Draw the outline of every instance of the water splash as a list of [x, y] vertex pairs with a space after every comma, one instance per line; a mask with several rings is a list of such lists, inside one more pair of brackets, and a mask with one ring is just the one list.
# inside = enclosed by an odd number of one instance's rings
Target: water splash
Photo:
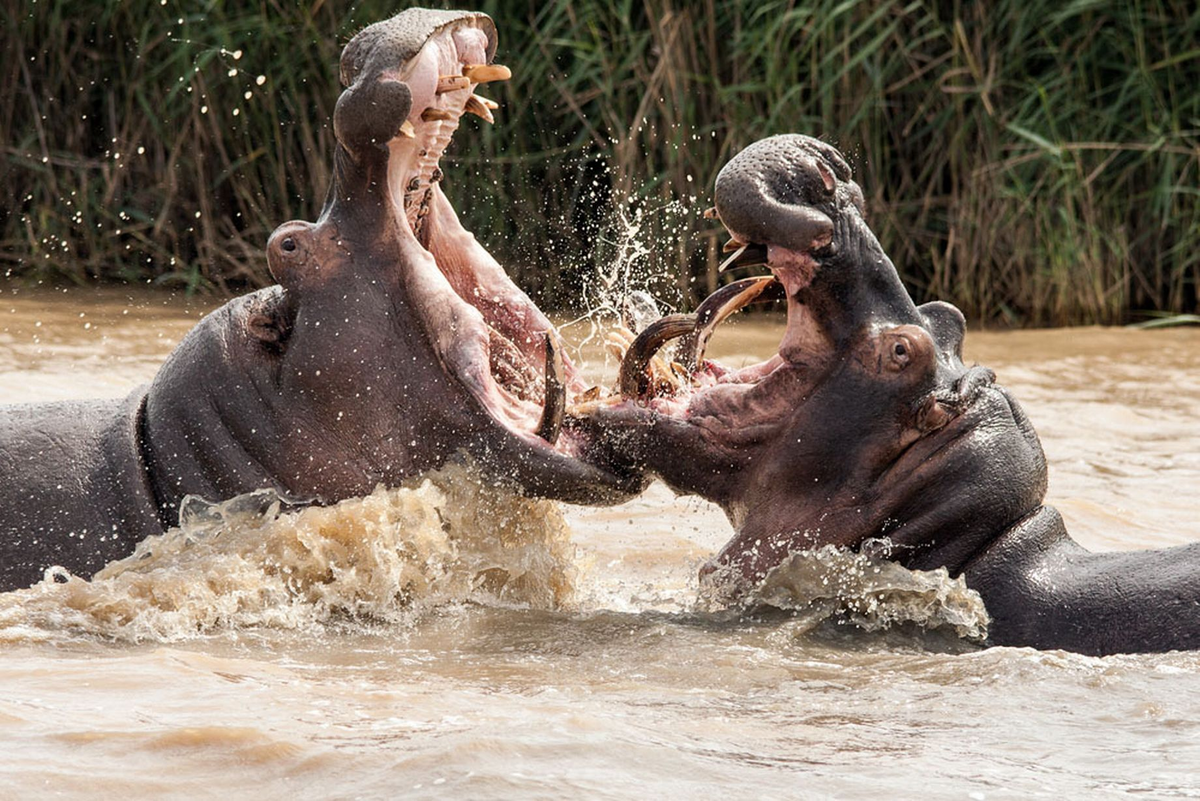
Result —
[[407, 624], [428, 609], [450, 603], [478, 601], [554, 609], [569, 601], [574, 583], [569, 529], [555, 503], [521, 497], [485, 485], [473, 469], [453, 464], [396, 490], [379, 488], [366, 497], [281, 515], [279, 498], [265, 490], [217, 504], [190, 503], [180, 527], [142, 541], [131, 556], [108, 565], [89, 582], [57, 567], [31, 589], [0, 595], [0, 641], [46, 640], [67, 632], [130, 641], [172, 641], [220, 631], [256, 627], [303, 629], [350, 618]]
[[602, 338], [611, 326], [626, 319], [631, 303], [645, 306], [648, 301], [657, 306], [659, 313], [671, 311], [680, 305], [681, 293], [675, 277], [680, 271], [675, 244], [690, 236], [694, 226], [695, 210], [681, 201], [615, 202], [605, 224], [597, 237], [592, 260], [595, 271], [582, 287], [583, 314], [562, 327], [585, 326], [586, 333], [580, 337], [580, 349]]
[[[990, 619], [980, 595], [968, 587], [962, 577], [951, 578], [944, 567], [929, 571], [911, 570], [883, 557], [850, 551], [829, 544], [818, 549], [794, 552], [769, 572], [760, 585], [750, 591], [748, 605], [766, 605], [796, 612], [790, 631], [801, 633], [810, 631], [826, 620], [837, 619], [848, 621], [866, 631], [873, 632], [908, 623], [930, 630], [944, 628], [967, 640], [982, 641], [986, 639]], [[728, 593], [727, 577], [716, 574], [702, 592], [710, 603], [719, 602], [722, 593]]]

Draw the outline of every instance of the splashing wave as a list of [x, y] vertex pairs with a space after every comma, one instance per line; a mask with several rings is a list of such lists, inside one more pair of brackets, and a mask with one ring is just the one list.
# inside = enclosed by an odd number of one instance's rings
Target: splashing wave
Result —
[[263, 490], [222, 503], [186, 502], [180, 527], [142, 541], [131, 556], [110, 564], [89, 581], [53, 567], [35, 587], [0, 595], [0, 641], [49, 640], [67, 632], [129, 641], [171, 641], [243, 627], [301, 628], [351, 618], [405, 623], [434, 605], [477, 600], [547, 609], [560, 607], [571, 597], [573, 573], [568, 527], [555, 503], [510, 494], [483, 484], [473, 469], [452, 464], [398, 489], [378, 488], [369, 496], [283, 514], [278, 496]]

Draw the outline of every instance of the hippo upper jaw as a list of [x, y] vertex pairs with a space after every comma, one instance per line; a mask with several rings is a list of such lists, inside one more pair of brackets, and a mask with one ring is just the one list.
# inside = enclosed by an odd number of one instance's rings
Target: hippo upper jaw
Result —
[[[485, 14], [411, 10], [359, 33], [343, 53], [343, 79], [349, 87], [339, 105], [362, 113], [342, 113], [339, 137], [355, 162], [382, 160], [381, 168], [365, 177], [375, 180], [384, 172], [391, 231], [401, 254], [403, 291], [410, 314], [417, 316], [444, 369], [497, 424], [531, 448], [570, 456], [578, 449], [573, 435], [561, 436], [561, 414], [566, 395], [585, 388], [573, 364], [562, 355], [554, 326], [463, 225], [440, 186], [444, 176], [438, 163], [467, 112], [491, 121], [496, 104], [475, 93], [480, 84], [509, 78], [509, 69], [491, 63], [496, 45], [495, 26]], [[373, 96], [392, 86], [408, 103], [407, 112], [384, 141], [372, 136], [367, 147], [353, 147], [362, 137], [354, 128], [377, 128], [380, 102], [354, 104], [354, 95]], [[353, 181], [342, 181], [350, 195], [358, 188]]]

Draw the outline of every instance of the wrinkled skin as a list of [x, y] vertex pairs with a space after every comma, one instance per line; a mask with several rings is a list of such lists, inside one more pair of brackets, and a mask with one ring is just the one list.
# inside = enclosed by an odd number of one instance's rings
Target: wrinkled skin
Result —
[[137, 541], [177, 523], [180, 503], [188, 493], [219, 500], [267, 486], [299, 502], [327, 503], [367, 493], [380, 483], [393, 485], [465, 451], [496, 481], [533, 493], [574, 501], [616, 501], [642, 489], [641, 477], [600, 470], [577, 459], [580, 435], [559, 432], [564, 393], [582, 388], [572, 366], [546, 352], [555, 340], [552, 326], [462, 225], [440, 188], [438, 160], [465, 110], [487, 117], [491, 107], [473, 93], [478, 84], [507, 75], [490, 64], [496, 47], [495, 26], [482, 14], [411, 9], [363, 31], [348, 44], [342, 59], [343, 92], [335, 110], [335, 179], [319, 222], [286, 222], [267, 242], [268, 265], [278, 285], [232, 301], [211, 314], [186, 336], [150, 384], [121, 402], [24, 405], [0, 410], [0, 590], [27, 586], [56, 564], [84, 577], [132, 550]]
[[957, 309], [941, 302], [914, 307], [861, 214], [860, 195], [837, 153], [804, 137], [774, 137], [751, 146], [728, 165], [717, 182], [717, 212], [737, 242], [765, 248], [768, 265], [787, 293], [788, 325], [777, 357], [733, 374], [706, 362], [692, 388], [671, 397], [642, 397], [594, 408], [570, 425], [592, 433], [591, 458], [617, 469], [653, 471], [679, 492], [700, 494], [724, 507], [737, 533], [702, 573], [731, 599], [753, 587], [791, 552], [831, 544], [853, 548], [886, 537], [892, 558], [913, 569], [947, 568], [981, 594], [992, 617], [992, 644], [1059, 648], [1094, 654], [1200, 648], [1200, 544], [1159, 551], [1092, 554], [1070, 539], [1056, 510], [1043, 504], [1048, 475], [1040, 442], [1022, 409], [985, 368], [965, 366], [961, 359], [964, 321]]

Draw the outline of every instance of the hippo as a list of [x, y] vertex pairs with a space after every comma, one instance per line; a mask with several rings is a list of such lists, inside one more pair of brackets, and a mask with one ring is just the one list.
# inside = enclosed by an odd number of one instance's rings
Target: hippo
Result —
[[637, 493], [645, 484], [634, 472], [613, 473], [579, 459], [583, 436], [562, 429], [566, 395], [584, 388], [575, 368], [561, 353], [554, 327], [461, 223], [442, 190], [439, 160], [465, 112], [490, 120], [497, 105], [474, 92], [478, 85], [510, 77], [509, 69], [494, 63], [496, 27], [484, 13], [411, 9], [360, 31], [345, 47], [339, 67], [344, 90], [335, 106], [335, 175], [318, 222], [285, 222], [266, 244], [269, 271], [278, 284], [228, 302], [187, 333], [150, 383], [121, 400], [28, 404], [0, 408], [0, 590], [29, 586], [55, 564], [86, 578], [110, 561], [131, 554], [137, 541], [175, 525], [185, 496], [223, 499], [268, 487], [294, 503], [328, 503], [368, 493], [379, 484], [395, 485], [464, 452], [493, 480], [526, 492], [569, 501], [612, 502]]
[[[651, 471], [678, 492], [701, 495], [723, 507], [737, 533], [702, 570], [702, 577], [729, 599], [742, 598], [792, 552], [830, 544], [857, 550], [867, 544], [910, 569], [945, 568], [980, 594], [991, 617], [988, 643], [1100, 654], [1200, 648], [1200, 542], [1169, 549], [1111, 553], [1090, 553], [1069, 537], [1059, 512], [1044, 503], [1048, 471], [1040, 442], [1026, 414], [988, 368], [963, 364], [964, 316], [948, 303], [914, 304], [863, 216], [862, 195], [841, 155], [834, 148], [804, 136], [788, 135], [757, 141], [728, 162], [715, 181], [715, 214], [732, 234], [733, 263], [765, 262], [771, 274], [732, 283], [704, 302], [695, 314], [665, 316], [643, 330], [624, 355], [619, 381], [622, 399], [581, 408], [566, 425], [588, 433], [589, 460], [613, 470]], [[746, 304], [773, 294], [786, 296], [787, 324], [778, 353], [764, 363], [731, 372], [703, 358], [703, 347], [715, 324]], [[674, 363], [687, 369], [690, 380], [673, 384], [655, 379], [654, 353], [671, 339], [679, 339]]]

